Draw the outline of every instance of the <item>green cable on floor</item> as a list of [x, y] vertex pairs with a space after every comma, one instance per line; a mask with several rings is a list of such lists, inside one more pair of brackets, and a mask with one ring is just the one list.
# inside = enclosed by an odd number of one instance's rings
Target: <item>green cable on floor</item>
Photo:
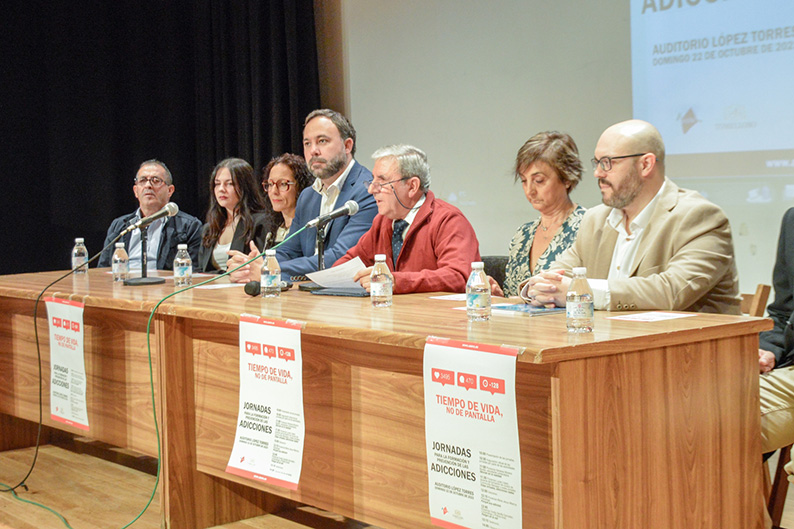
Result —
[[[63, 516], [54, 510], [42, 504], [29, 500], [22, 498], [18, 496], [15, 490], [10, 490], [12, 496], [19, 501], [30, 504], [35, 506], [46, 510], [58, 517], [63, 524], [69, 529], [73, 529], [66, 520]], [[3, 483], [0, 483], [0, 487], [1, 486], [9, 487], [10, 486]]]

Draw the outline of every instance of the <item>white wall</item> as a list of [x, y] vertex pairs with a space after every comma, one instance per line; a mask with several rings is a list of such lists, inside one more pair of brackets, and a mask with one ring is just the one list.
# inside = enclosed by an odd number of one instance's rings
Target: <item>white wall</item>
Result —
[[[632, 117], [629, 14], [628, 2], [501, 0], [341, 0], [341, 19], [346, 111], [358, 132], [358, 160], [371, 168], [370, 154], [378, 147], [393, 143], [411, 143], [427, 151], [432, 169], [432, 189], [440, 197], [458, 205], [476, 228], [482, 254], [504, 254], [516, 227], [537, 215], [524, 197], [519, 185], [514, 184], [511, 169], [517, 149], [534, 133], [548, 129], [569, 132], [577, 142], [587, 172], [572, 198], [587, 207], [601, 202], [589, 162], [601, 131], [611, 124]], [[754, 179], [677, 179], [675, 160], [668, 161], [668, 175], [683, 186], [701, 190], [725, 209], [732, 223], [742, 291], [753, 291], [757, 282], [770, 282], [780, 218], [792, 201], [794, 177], [782, 177], [760, 184]], [[769, 202], [748, 205], [747, 197], [758, 193], [760, 185], [770, 186]]]

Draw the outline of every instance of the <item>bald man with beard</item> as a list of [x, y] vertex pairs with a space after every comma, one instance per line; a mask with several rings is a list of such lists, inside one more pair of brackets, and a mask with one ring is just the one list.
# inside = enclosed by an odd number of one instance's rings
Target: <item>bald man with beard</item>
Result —
[[594, 305], [597, 310], [669, 310], [740, 314], [740, 300], [732, 237], [728, 220], [723, 211], [696, 192], [680, 188], [665, 175], [665, 151], [661, 136], [654, 126], [642, 120], [631, 120], [615, 124], [604, 131], [597, 144], [592, 162], [603, 203], [587, 211], [575, 241], [545, 273], [534, 276], [523, 284], [521, 294], [525, 300], [536, 305], [566, 306], [565, 297], [571, 279], [564, 272], [584, 266], [594, 294]]

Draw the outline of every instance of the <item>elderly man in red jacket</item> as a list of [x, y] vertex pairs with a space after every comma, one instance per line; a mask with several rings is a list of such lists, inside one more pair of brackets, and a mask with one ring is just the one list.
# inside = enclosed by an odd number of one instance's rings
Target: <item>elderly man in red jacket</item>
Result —
[[369, 291], [371, 269], [375, 254], [386, 254], [386, 262], [394, 277], [394, 294], [441, 291], [464, 292], [472, 261], [480, 261], [477, 238], [471, 225], [459, 209], [435, 197], [430, 190], [430, 173], [426, 154], [418, 148], [407, 145], [394, 145], [379, 149], [374, 154], [373, 180], [369, 184], [369, 191], [374, 197], [379, 209], [372, 226], [352, 248], [334, 264], [339, 264], [359, 256], [368, 267], [358, 272], [354, 279]]

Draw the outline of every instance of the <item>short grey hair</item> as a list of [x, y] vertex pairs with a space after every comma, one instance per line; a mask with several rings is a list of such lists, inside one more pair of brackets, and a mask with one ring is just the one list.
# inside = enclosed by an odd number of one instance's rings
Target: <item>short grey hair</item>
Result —
[[384, 158], [396, 158], [400, 173], [403, 178], [417, 177], [420, 181], [421, 190], [426, 191], [429, 189], [431, 181], [430, 176], [430, 167], [427, 161], [427, 156], [425, 152], [411, 145], [399, 144], [382, 147], [375, 151], [372, 155], [372, 159], [376, 160]]
[[338, 112], [330, 109], [316, 109], [308, 114], [304, 121], [304, 128], [313, 119], [317, 117], [325, 117], [332, 121], [338, 130], [343, 141], [349, 138], [353, 140], [353, 145], [351, 151], [351, 156], [355, 157], [356, 145], [356, 133], [355, 129], [348, 119], [345, 116]]
[[161, 167], [164, 171], [167, 178], [167, 184], [172, 186], [173, 182], [172, 174], [165, 163], [156, 159], [151, 159], [143, 162], [139, 165], [139, 170], [145, 166], [150, 165], [157, 165]]

